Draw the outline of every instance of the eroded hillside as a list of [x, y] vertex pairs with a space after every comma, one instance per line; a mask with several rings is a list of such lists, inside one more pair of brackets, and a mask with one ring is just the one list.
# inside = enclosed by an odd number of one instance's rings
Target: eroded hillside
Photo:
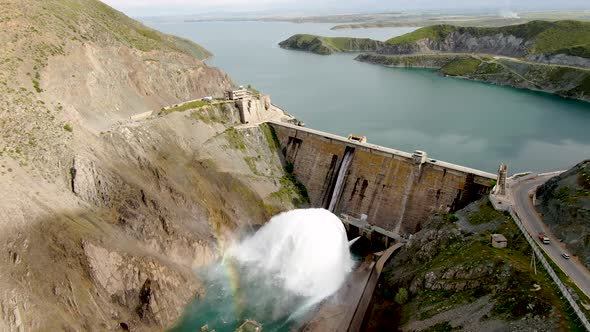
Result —
[[[124, 325], [136, 330], [160, 330], [174, 323], [188, 301], [203, 294], [204, 290], [191, 270], [218, 257], [230, 240], [230, 234], [263, 222], [273, 213], [288, 208], [301, 201], [300, 194], [283, 169], [271, 129], [263, 126], [238, 127], [237, 108], [233, 103], [189, 108], [174, 112], [156, 112], [165, 106], [206, 96], [220, 96], [232, 83], [223, 72], [207, 66], [200, 60], [209, 54], [196, 44], [154, 31], [95, 0], [9, 1], [0, 6], [0, 123], [0, 237], [0, 293], [0, 330], [115, 330]], [[155, 110], [153, 116], [135, 122], [130, 115]]]

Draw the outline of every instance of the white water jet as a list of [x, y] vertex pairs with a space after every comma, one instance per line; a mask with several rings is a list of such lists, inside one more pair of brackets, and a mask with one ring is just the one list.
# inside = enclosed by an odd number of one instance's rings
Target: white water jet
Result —
[[260, 273], [280, 282], [285, 290], [310, 299], [311, 304], [317, 303], [326, 297], [332, 295], [342, 284], [353, 265], [345, 229], [339, 218], [332, 213], [324, 209], [299, 209], [282, 213], [275, 216], [252, 236], [229, 249], [228, 255], [243, 264], [255, 267]]
[[340, 197], [342, 191], [342, 187], [344, 183], [344, 179], [352, 161], [354, 154], [354, 149], [350, 150], [347, 148], [343, 157], [343, 158], [334, 188], [334, 190], [330, 201], [328, 211], [334, 212], [335, 209]]

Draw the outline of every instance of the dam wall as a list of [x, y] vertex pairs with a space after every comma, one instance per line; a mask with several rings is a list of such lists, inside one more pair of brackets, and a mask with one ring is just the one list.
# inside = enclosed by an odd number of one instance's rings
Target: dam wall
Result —
[[396, 234], [416, 233], [420, 228], [422, 222], [434, 213], [448, 213], [459, 209], [489, 193], [497, 175], [465, 167], [427, 158], [426, 154], [419, 151], [413, 154], [383, 147], [307, 128], [280, 122], [269, 122], [276, 135], [286, 162], [293, 165], [293, 171], [298, 180], [306, 186], [312, 206], [329, 209], [339, 216], [345, 215]]

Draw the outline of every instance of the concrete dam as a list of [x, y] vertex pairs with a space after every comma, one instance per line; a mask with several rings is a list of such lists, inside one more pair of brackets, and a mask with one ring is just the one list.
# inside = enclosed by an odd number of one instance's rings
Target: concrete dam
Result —
[[393, 236], [416, 233], [421, 227], [421, 223], [433, 214], [440, 213], [450, 213], [463, 207], [489, 193], [497, 176], [493, 174], [428, 158], [425, 152], [419, 151], [412, 153], [403, 152], [367, 143], [357, 137], [347, 138], [287, 123], [271, 121], [267, 123], [274, 129], [286, 162], [293, 165], [293, 172], [299, 181], [306, 186], [312, 207], [323, 207], [333, 212], [344, 220], [351, 220], [353, 225], [369, 225], [381, 230], [380, 233]]

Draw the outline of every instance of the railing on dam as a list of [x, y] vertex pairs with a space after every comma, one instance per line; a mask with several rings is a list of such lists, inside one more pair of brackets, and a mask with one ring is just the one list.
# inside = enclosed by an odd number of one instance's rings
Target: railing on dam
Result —
[[348, 326], [347, 332], [355, 332], [360, 331], [363, 322], [381, 274], [385, 265], [393, 254], [403, 247], [404, 243], [397, 243], [382, 252], [381, 256], [374, 265], [372, 269], [360, 299], [359, 300], [355, 309], [354, 313], [350, 319]]
[[590, 331], [590, 323], [585, 315], [581, 310], [576, 302], [566, 287], [561, 281], [539, 248], [537, 244], [527, 231], [519, 218], [512, 208], [509, 208], [509, 212], [512, 217], [519, 228], [529, 243], [535, 254], [551, 277], [553, 281], [558, 287], [563, 296], [568, 302], [576, 314], [587, 331]]

